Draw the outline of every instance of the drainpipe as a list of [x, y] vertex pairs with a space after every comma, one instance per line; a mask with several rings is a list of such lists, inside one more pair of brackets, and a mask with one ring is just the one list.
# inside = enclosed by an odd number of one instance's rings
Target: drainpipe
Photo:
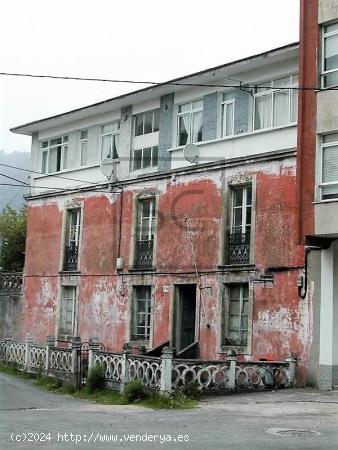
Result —
[[309, 253], [312, 251], [317, 251], [324, 250], [329, 248], [331, 244], [331, 241], [330, 243], [324, 246], [306, 246], [305, 249], [305, 260], [304, 271], [304, 275], [300, 275], [298, 279], [298, 290], [299, 296], [301, 299], [305, 299], [308, 289], [308, 261]]

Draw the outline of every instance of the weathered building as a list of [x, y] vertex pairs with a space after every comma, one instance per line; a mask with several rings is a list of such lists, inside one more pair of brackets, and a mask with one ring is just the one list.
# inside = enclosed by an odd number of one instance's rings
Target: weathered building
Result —
[[[125, 95], [93, 105], [15, 128], [13, 132], [32, 135], [32, 169], [31, 184], [31, 193], [28, 199], [28, 225], [22, 323], [22, 336], [28, 332], [41, 341], [51, 334], [62, 340], [78, 334], [84, 340], [96, 336], [111, 350], [121, 350], [125, 343], [153, 350], [169, 343], [181, 357], [198, 356], [205, 359], [224, 359], [229, 350], [234, 350], [245, 360], [281, 359], [291, 352], [299, 358], [299, 380], [305, 381], [311, 351], [313, 314], [311, 299], [299, 299], [297, 283], [304, 261], [304, 247], [297, 240], [296, 152], [297, 136], [298, 43]], [[108, 156], [114, 161], [115, 174], [108, 181], [101, 171], [99, 162]]]
[[329, 389], [338, 384], [338, 331], [337, 327], [338, 313], [338, 249], [336, 240], [338, 236], [338, 122], [337, 93], [338, 79], [338, 0], [301, 0], [300, 79], [300, 86], [304, 89], [300, 92], [297, 178], [298, 242], [307, 244], [307, 253], [305, 273], [302, 292], [313, 304], [313, 342], [310, 354], [310, 370], [312, 383], [320, 387]]

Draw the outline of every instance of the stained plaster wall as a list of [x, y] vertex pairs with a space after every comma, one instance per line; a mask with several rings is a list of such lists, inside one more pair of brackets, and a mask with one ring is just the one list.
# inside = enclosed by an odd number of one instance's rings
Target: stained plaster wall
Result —
[[[200, 358], [225, 358], [226, 348], [222, 347], [223, 293], [225, 283], [250, 281], [253, 299], [252, 308], [252, 338], [248, 347], [242, 354], [242, 359], [282, 359], [291, 351], [300, 357], [301, 374], [305, 370], [309, 357], [312, 327], [312, 306], [310, 298], [302, 302], [297, 296], [297, 270], [287, 270], [291, 266], [296, 267], [302, 263], [303, 248], [295, 245], [295, 219], [296, 197], [294, 156], [270, 161], [246, 163], [240, 166], [205, 170], [199, 173], [184, 173], [156, 180], [150, 178], [135, 185], [124, 186], [121, 251], [125, 263], [125, 269], [118, 274], [115, 267], [117, 250], [120, 198], [118, 194], [78, 194], [75, 201], [83, 207], [83, 225], [81, 243], [80, 274], [73, 276], [71, 282], [78, 286], [78, 334], [85, 340], [96, 335], [111, 350], [121, 350], [124, 343], [130, 341], [131, 327], [131, 303], [133, 286], [141, 284], [153, 285], [153, 315], [151, 347], [155, 347], [172, 338], [174, 286], [180, 283], [196, 283], [196, 267], [200, 275], [198, 290], [198, 323], [196, 333], [199, 338]], [[68, 283], [69, 274], [59, 275], [65, 206], [69, 203], [69, 196], [31, 201], [29, 206], [25, 290], [22, 333], [30, 332], [39, 340], [44, 340], [48, 334], [57, 334], [57, 305], [60, 294], [60, 285]], [[251, 179], [255, 184], [256, 196], [254, 246], [255, 266], [234, 269], [224, 266], [222, 236], [228, 225], [225, 219], [228, 215], [226, 191], [235, 180]], [[155, 258], [156, 272], [136, 273], [129, 269], [132, 246], [133, 211], [136, 194], [155, 194], [158, 199], [158, 225]], [[275, 274], [273, 283], [265, 283], [259, 278], [270, 267], [284, 267], [287, 271]]]

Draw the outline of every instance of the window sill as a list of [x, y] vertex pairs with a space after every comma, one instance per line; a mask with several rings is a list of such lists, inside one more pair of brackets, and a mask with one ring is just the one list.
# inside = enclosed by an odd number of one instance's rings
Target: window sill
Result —
[[230, 350], [235, 350], [236, 352], [236, 354], [243, 355], [247, 355], [251, 356], [251, 354], [248, 350], [247, 347], [239, 346], [222, 346], [220, 351], [218, 353], [222, 354], [226, 353]]
[[70, 271], [69, 269], [69, 271], [65, 270], [62, 270], [58, 272], [61, 275], [80, 275], [81, 273], [81, 271], [79, 270]]
[[338, 198], [334, 198], [336, 199], [330, 199], [320, 200], [312, 202], [313, 205], [320, 204], [332, 203], [336, 203], [338, 202]]
[[[257, 130], [253, 130], [243, 133], [241, 133], [225, 137], [219, 137], [215, 139], [197, 142], [193, 145], [200, 146], [206, 145], [214, 143], [227, 141], [239, 139], [250, 136], [260, 134], [268, 133], [280, 130], [288, 129], [297, 127], [297, 121], [289, 124], [281, 126], [261, 129]], [[177, 146], [166, 150], [170, 153], [179, 151], [183, 151], [185, 146]]]
[[128, 271], [131, 272], [156, 272], [157, 270], [157, 268], [156, 267], [142, 268], [128, 267]]
[[92, 164], [94, 165], [79, 166], [67, 169], [64, 169], [56, 172], [44, 173], [34, 174], [34, 175], [33, 179], [37, 179], [44, 178], [51, 176], [62, 174], [70, 173], [76, 171], [84, 170], [89, 169], [100, 167], [100, 164]]
[[229, 271], [236, 271], [240, 270], [247, 271], [251, 271], [255, 269], [255, 265], [253, 264], [231, 264], [227, 264], [223, 265], [219, 265], [216, 267]]

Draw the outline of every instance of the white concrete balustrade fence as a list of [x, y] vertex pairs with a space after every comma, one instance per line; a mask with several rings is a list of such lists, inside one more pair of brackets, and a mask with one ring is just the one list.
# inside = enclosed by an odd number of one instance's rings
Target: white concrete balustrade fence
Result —
[[192, 385], [203, 393], [218, 393], [237, 390], [291, 388], [296, 385], [296, 359], [292, 356], [287, 357], [284, 361], [269, 361], [245, 362], [237, 360], [236, 356], [232, 356], [223, 361], [209, 361], [193, 359], [177, 359], [173, 357], [173, 351], [169, 348], [164, 348], [161, 357], [151, 357], [142, 355], [134, 356], [129, 350], [119, 353], [103, 351], [97, 339], [93, 338], [82, 347], [80, 338], [74, 338], [67, 348], [56, 347], [54, 337], [48, 337], [45, 345], [35, 345], [28, 336], [25, 343], [14, 342], [9, 339], [0, 342], [0, 362], [5, 363], [12, 363], [23, 370], [33, 373], [39, 373], [73, 383], [75, 387], [80, 387], [89, 370], [96, 366], [101, 366], [104, 370], [107, 387], [116, 390], [123, 392], [125, 384], [134, 380], [139, 380], [149, 389], [164, 393], [183, 389], [187, 386]]

